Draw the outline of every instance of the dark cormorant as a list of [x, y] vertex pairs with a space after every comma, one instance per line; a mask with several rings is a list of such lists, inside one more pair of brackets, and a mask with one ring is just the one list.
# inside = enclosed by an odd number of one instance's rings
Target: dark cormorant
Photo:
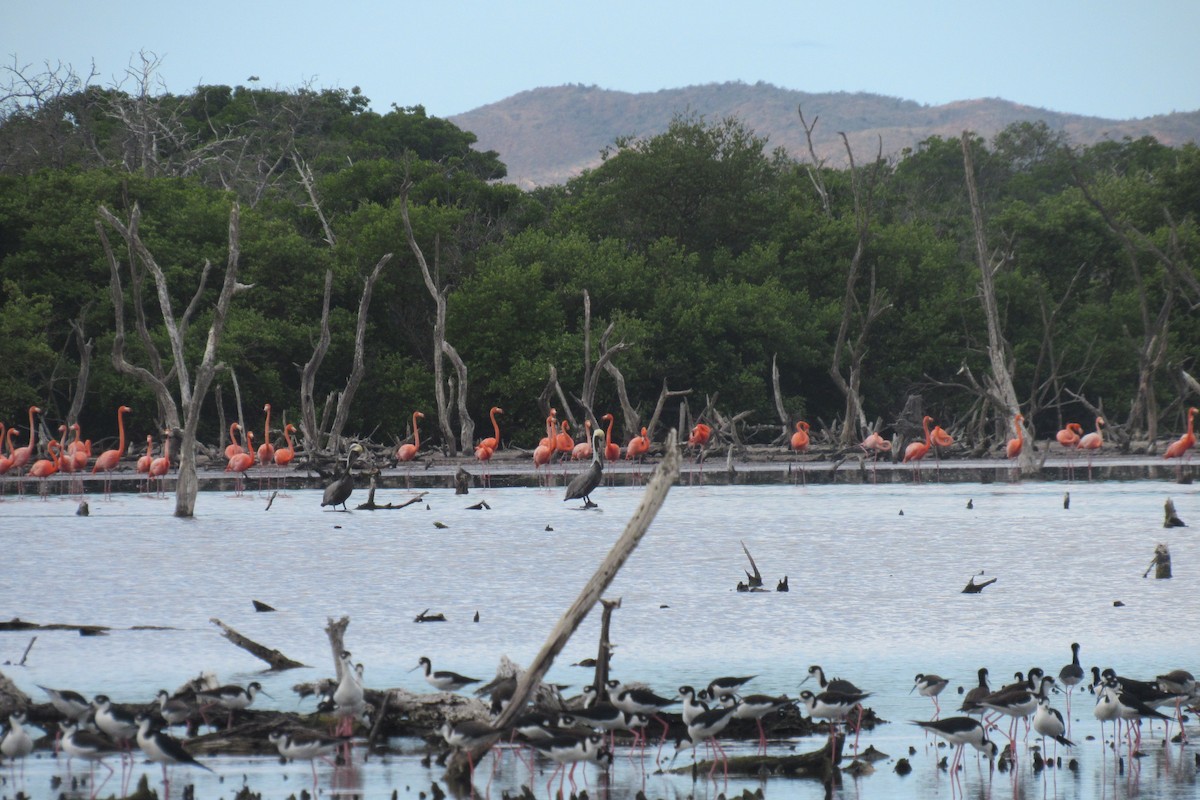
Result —
[[565, 493], [564, 502], [574, 499], [585, 499], [584, 509], [598, 506], [590, 500], [589, 494], [601, 483], [603, 475], [603, 468], [604, 432], [597, 428], [592, 435], [592, 461], [588, 470], [576, 476], [568, 485]]
[[343, 467], [333, 480], [325, 489], [321, 506], [331, 506], [335, 507], [340, 504], [343, 511], [347, 510], [345, 504], [354, 489], [354, 478], [350, 473], [351, 462], [354, 456], [363, 454], [365, 451], [361, 444], [355, 443], [350, 447]]

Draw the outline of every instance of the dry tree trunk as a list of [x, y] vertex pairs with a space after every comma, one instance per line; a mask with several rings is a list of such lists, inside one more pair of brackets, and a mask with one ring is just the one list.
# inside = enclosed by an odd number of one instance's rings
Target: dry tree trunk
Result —
[[669, 390], [665, 378], [654, 411], [647, 425], [647, 438], [652, 442], [654, 438], [654, 432], [664, 407], [667, 400], [677, 397], [685, 397], [691, 394], [692, 389], [680, 390]]
[[[468, 378], [467, 367], [458, 354], [446, 341], [446, 311], [448, 287], [438, 287], [413, 233], [409, 212], [409, 193], [412, 187], [411, 179], [406, 175], [400, 190], [400, 207], [407, 241], [421, 270], [426, 287], [435, 304], [435, 323], [433, 331], [433, 353], [435, 389], [439, 425], [448, 450], [454, 456], [460, 451], [459, 443], [468, 450], [473, 442], [474, 422], [466, 412], [466, 399], [468, 392]], [[444, 357], [449, 357], [456, 369], [458, 376], [457, 390], [459, 394], [460, 434], [456, 437], [451, 426], [451, 413], [446, 391], [447, 387], [443, 364]]]
[[[971, 212], [977, 262], [980, 272], [980, 294], [987, 325], [990, 373], [984, 382], [984, 395], [1007, 423], [1020, 411], [1013, 380], [1010, 349], [1001, 329], [1000, 313], [995, 291], [994, 275], [1004, 258], [989, 258], [982, 211], [977, 190], [969, 134], [965, 130], [961, 137], [965, 175]], [[1033, 447], [1023, 448], [1019, 459], [1021, 472], [1026, 475], [1034, 469]], [[1025, 425], [1027, 438], [1032, 439]]]
[[95, 341], [91, 339], [86, 339], [83, 327], [84, 321], [82, 313], [79, 320], [71, 320], [71, 325], [75, 338], [80, 360], [76, 383], [71, 403], [66, 416], [66, 423], [70, 425], [76, 422], [85, 400], [90, 376], [90, 363]]
[[319, 423], [316, 417], [314, 390], [316, 375], [331, 343], [331, 334], [329, 324], [329, 315], [333, 274], [332, 270], [327, 270], [325, 276], [324, 289], [318, 341], [314, 347], [312, 355], [301, 371], [301, 385], [300, 389], [301, 415], [300, 427], [308, 449], [320, 451], [322, 447], [320, 435], [324, 420]]
[[141, 212], [139, 206], [134, 206], [128, 226], [101, 205], [99, 210], [100, 217], [121, 234], [132, 254], [153, 276], [160, 308], [174, 360], [169, 374], [179, 393], [178, 407], [166, 380], [147, 370], [129, 363], [124, 356], [123, 295], [117, 262], [101, 226], [97, 224], [110, 265], [114, 305], [117, 309], [117, 324], [113, 355], [114, 366], [120, 372], [137, 376], [154, 391], [168, 426], [174, 429], [179, 428], [180, 408], [183, 415], [176, 496], [175, 516], [193, 517], [198, 488], [195, 459], [196, 437], [202, 404], [215, 374], [223, 366], [216, 359], [233, 295], [253, 286], [238, 283], [237, 276], [240, 253], [240, 206], [235, 202], [231, 207], [228, 228], [228, 256], [224, 278], [218, 298], [212, 309], [212, 321], [206, 337], [206, 345], [193, 382], [185, 356], [184, 344], [189, 322], [199, 308], [200, 294], [212, 264], [206, 261], [200, 280], [200, 287], [181, 318], [176, 318], [171, 304], [167, 279], [137, 232]]
[[[620, 569], [636, 548], [650, 526], [679, 474], [681, 457], [676, 433], [672, 430], [667, 437], [665, 456], [648, 483], [642, 500], [623, 532], [601, 564], [555, 627], [527, 670], [521, 674], [509, 704], [493, 724], [498, 729], [505, 727], [524, 711], [530, 694], [539, 683], [576, 630], [612, 583]], [[456, 750], [447, 768], [447, 780], [461, 787], [469, 778], [469, 764], [478, 761], [490, 745], [483, 745], [470, 754], [463, 750]]]
[[[594, 409], [595, 397], [598, 387], [598, 383], [602, 370], [608, 371], [613, 359], [620, 353], [629, 349], [630, 345], [623, 341], [609, 346], [609, 340], [615, 328], [615, 322], [610, 322], [600, 338], [598, 354], [594, 364], [592, 360], [591, 333], [591, 306], [589, 293], [584, 290], [584, 343], [583, 358], [584, 370], [582, 395], [576, 399], [592, 419], [594, 424], [600, 424]], [[624, 388], [623, 377], [619, 377], [622, 395]], [[619, 370], [614, 377], [620, 376]]]
[[329, 441], [336, 445], [341, 436], [349, 415], [354, 396], [365, 372], [364, 354], [366, 329], [368, 313], [374, 286], [384, 267], [392, 258], [392, 253], [386, 253], [380, 259], [365, 281], [359, 304], [355, 337], [355, 346], [351, 371], [344, 388], [338, 395], [337, 407], [329, 433]]
[[773, 443], [789, 441], [792, 428], [783, 400], [780, 383], [780, 374], [777, 363], [777, 354], [772, 355], [772, 386], [776, 410], [781, 423], [781, 434]]

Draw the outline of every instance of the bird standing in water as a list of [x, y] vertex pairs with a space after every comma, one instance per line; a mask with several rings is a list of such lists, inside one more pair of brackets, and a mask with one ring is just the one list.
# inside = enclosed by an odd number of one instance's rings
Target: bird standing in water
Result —
[[576, 476], [567, 487], [564, 498], [564, 502], [574, 499], [585, 499], [584, 509], [597, 507], [597, 504], [590, 500], [590, 492], [596, 489], [599, 485], [603, 478], [603, 460], [602, 453], [604, 445], [604, 434], [597, 428], [592, 434], [592, 460], [588, 470]]
[[353, 443], [349, 449], [343, 466], [332, 482], [325, 489], [321, 506], [333, 506], [342, 505], [342, 511], [347, 511], [345, 503], [354, 489], [354, 477], [349, 473], [354, 456], [361, 456], [365, 451], [361, 444]]

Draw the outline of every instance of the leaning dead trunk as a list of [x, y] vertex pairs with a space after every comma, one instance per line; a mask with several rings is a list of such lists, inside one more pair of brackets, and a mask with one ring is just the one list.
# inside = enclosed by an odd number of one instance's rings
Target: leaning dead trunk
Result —
[[[995, 290], [994, 274], [1005, 261], [1003, 254], [989, 255], [981, 206], [977, 190], [969, 134], [965, 130], [961, 137], [965, 175], [971, 212], [977, 262], [980, 272], [980, 295], [987, 327], [990, 372], [984, 380], [985, 397], [1005, 421], [1011, 420], [1020, 410], [1012, 377], [1010, 349], [1001, 329], [1001, 318]], [[1035, 471], [1033, 448], [1022, 448], [1019, 459], [1022, 475]], [[1027, 429], [1024, 436], [1032, 442], [1032, 437]]]

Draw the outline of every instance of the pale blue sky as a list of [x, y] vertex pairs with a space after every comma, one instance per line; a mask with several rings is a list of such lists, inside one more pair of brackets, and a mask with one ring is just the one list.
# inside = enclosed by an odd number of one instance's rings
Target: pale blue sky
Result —
[[100, 85], [115, 85], [139, 50], [154, 51], [162, 60], [160, 75], [170, 92], [184, 93], [200, 83], [238, 85], [254, 74], [266, 87], [361, 87], [377, 110], [420, 104], [438, 117], [461, 113], [528, 89], [574, 83], [634, 92], [738, 80], [806, 91], [867, 91], [932, 105], [990, 96], [1059, 111], [1121, 119], [1200, 109], [1200, 0], [1006, 0], [809, 2], [805, 0], [579, 2], [447, 0], [330, 3], [326, 0], [212, 0], [206, 4], [140, 0], [100, 3], [95, 0], [5, 0], [0, 6], [0, 56], [6, 66], [65, 62], [86, 73], [94, 61]]

